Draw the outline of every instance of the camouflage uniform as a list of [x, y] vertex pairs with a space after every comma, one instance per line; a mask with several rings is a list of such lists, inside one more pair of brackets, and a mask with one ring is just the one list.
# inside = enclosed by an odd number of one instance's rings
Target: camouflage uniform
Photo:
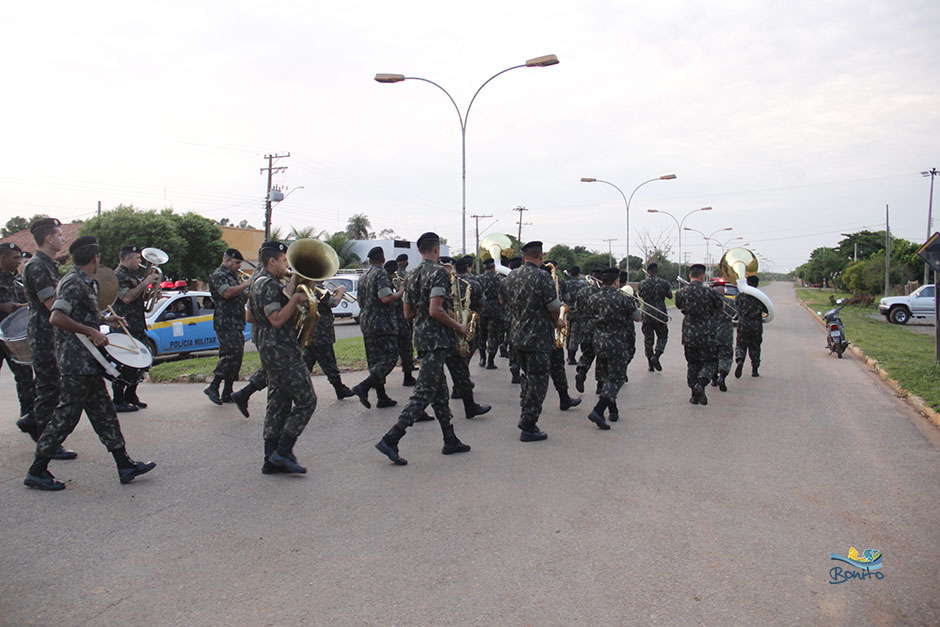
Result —
[[500, 285], [500, 295], [503, 305], [503, 325], [507, 350], [507, 355], [509, 362], [509, 368], [513, 378], [513, 382], [518, 382], [519, 372], [519, 365], [515, 348], [512, 344], [510, 334], [512, 326], [513, 315], [509, 305], [510, 299], [505, 278]]
[[553, 347], [554, 325], [550, 313], [559, 310], [562, 303], [558, 297], [552, 280], [549, 275], [534, 264], [527, 261], [520, 267], [512, 271], [503, 283], [511, 316], [510, 340], [516, 353], [518, 363], [523, 372], [521, 395], [521, 419], [518, 427], [524, 431], [535, 431], [546, 393], [550, 369], [550, 353]]
[[504, 307], [500, 302], [500, 292], [504, 277], [494, 270], [489, 270], [479, 277], [479, 281], [483, 291], [485, 302], [479, 333], [481, 340], [481, 358], [484, 350], [490, 359], [495, 358], [499, 345], [502, 340], [502, 331], [504, 311]]
[[580, 277], [570, 279], [564, 283], [563, 299], [569, 308], [569, 329], [566, 341], [566, 348], [569, 352], [569, 357], [574, 357], [581, 343], [581, 336], [582, 332], [581, 327], [580, 313], [577, 307], [577, 298], [578, 294], [582, 288], [589, 285], [588, 281]]
[[587, 307], [595, 320], [594, 347], [597, 357], [599, 370], [603, 370], [605, 377], [601, 383], [600, 397], [615, 403], [620, 390], [627, 378], [627, 368], [635, 353], [635, 331], [634, 320], [637, 310], [634, 299], [612, 286], [604, 286], [588, 298]]
[[[414, 359], [413, 326], [411, 321], [405, 319], [404, 314], [404, 302], [400, 299], [395, 302], [395, 317], [397, 329], [397, 345], [399, 361], [406, 380], [411, 377], [414, 369]], [[406, 278], [407, 273], [397, 269], [395, 276], [399, 283], [403, 285]]]
[[739, 319], [736, 345], [735, 350], [735, 362], [743, 363], [749, 353], [753, 369], [760, 367], [763, 324], [763, 313], [766, 309], [760, 300], [748, 294], [739, 293], [735, 299]]
[[705, 385], [713, 376], [715, 341], [714, 317], [722, 308], [721, 297], [712, 290], [704, 286], [701, 281], [693, 281], [690, 285], [682, 288], [676, 295], [676, 306], [684, 315], [682, 330], [682, 342], [687, 363], [687, 384], [691, 389], [698, 383]]
[[[734, 324], [732, 319], [723, 309], [715, 314], [714, 322], [715, 334], [715, 352], [714, 356], [715, 366], [715, 372], [713, 375], [713, 381], [719, 376], [727, 375], [731, 370], [734, 359]], [[721, 296], [722, 299], [730, 303], [730, 299]]]
[[379, 389], [384, 386], [386, 377], [393, 369], [398, 358], [398, 347], [394, 305], [383, 303], [381, 299], [395, 292], [391, 279], [382, 265], [372, 265], [360, 279], [358, 286], [357, 296], [361, 309], [359, 321], [364, 342], [369, 372], [370, 385]]
[[[579, 311], [580, 327], [580, 347], [581, 353], [576, 370], [576, 379], [583, 388], [583, 381], [591, 367], [596, 355], [594, 344], [595, 326], [595, 314], [589, 307], [588, 302], [592, 296], [600, 291], [598, 287], [589, 284], [578, 291], [576, 302]], [[599, 362], [595, 369], [595, 378], [599, 389], [606, 376], [604, 369], [606, 365]]]
[[405, 287], [404, 300], [414, 308], [414, 342], [420, 364], [420, 368], [412, 395], [399, 416], [398, 425], [402, 430], [413, 425], [422, 414], [428, 405], [432, 405], [436, 417], [443, 429], [451, 424], [452, 414], [449, 407], [448, 388], [444, 372], [445, 363], [457, 361], [466, 368], [466, 364], [456, 351], [455, 331], [429, 316], [431, 298], [442, 297], [444, 310], [452, 310], [449, 272], [441, 264], [425, 259], [408, 274]]
[[321, 369], [331, 385], [335, 388], [344, 387], [337, 364], [333, 346], [335, 339], [334, 318], [332, 308], [337, 303], [331, 295], [325, 295], [318, 301], [317, 308], [319, 318], [309, 343], [303, 352], [303, 358], [308, 370], [312, 370], [315, 364], [319, 363]]
[[[32, 366], [24, 364], [20, 364], [12, 360], [5, 348], [0, 343], [0, 367], [5, 359], [14, 377], [20, 409], [20, 416], [25, 416], [32, 413], [34, 404], [35, 394]], [[26, 299], [23, 286], [16, 282], [16, 274], [0, 271], [0, 303], [25, 303]], [[0, 321], [11, 315], [0, 312]]]
[[[54, 338], [58, 370], [61, 374], [60, 400], [51, 420], [37, 443], [36, 458], [51, 458], [59, 449], [62, 443], [74, 429], [84, 411], [103, 445], [112, 452], [125, 446], [117, 416], [103, 380], [101, 366], [74, 333], [55, 327]], [[97, 283], [76, 265], [58, 283], [52, 311], [60, 311], [79, 323], [97, 330], [100, 320], [97, 295]]]
[[[125, 303], [121, 300], [132, 289], [138, 286], [142, 280], [138, 273], [120, 265], [115, 270], [115, 274], [118, 281], [118, 293], [113, 308], [116, 314], [125, 318], [125, 323], [131, 336], [148, 347], [143, 293], [131, 303]], [[136, 386], [143, 377], [144, 370], [121, 367], [122, 381], [112, 381], [112, 387], [114, 391], [114, 402], [118, 404], [136, 399]]]
[[54, 327], [49, 323], [50, 312], [42, 303], [55, 296], [58, 280], [59, 264], [38, 249], [34, 255], [26, 264], [23, 271], [25, 296], [29, 307], [28, 331], [35, 382], [35, 397], [33, 415], [39, 433], [41, 433], [51, 418], [59, 402], [59, 391], [60, 379], [56, 356]]
[[244, 350], [245, 307], [247, 300], [246, 291], [227, 299], [222, 296], [227, 289], [241, 284], [239, 276], [229, 268], [223, 265], [210, 275], [208, 282], [210, 292], [214, 305], [213, 327], [218, 338], [219, 356], [213, 375], [226, 381], [226, 385], [230, 390], [231, 382], [239, 378]]
[[[645, 356], [649, 360], [659, 357], [664, 351], [668, 338], [668, 324], [662, 322], [662, 314], [653, 314], [644, 312], [641, 329], [644, 337]], [[658, 276], [652, 276], [640, 282], [637, 288], [637, 293], [648, 305], [666, 313], [666, 299], [672, 295], [671, 287], [667, 281]]]
[[289, 321], [279, 328], [275, 328], [267, 317], [287, 304], [288, 299], [279, 280], [266, 270], [262, 268], [253, 279], [249, 290], [248, 305], [255, 322], [253, 326], [262, 367], [266, 375], [268, 390], [267, 404], [263, 432], [266, 460], [275, 449], [291, 449], [293, 444], [303, 431], [316, 407], [317, 401], [296, 337], [294, 326]]

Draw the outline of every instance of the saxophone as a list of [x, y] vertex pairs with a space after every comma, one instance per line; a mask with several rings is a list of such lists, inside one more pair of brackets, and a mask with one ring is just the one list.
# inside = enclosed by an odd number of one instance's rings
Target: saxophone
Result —
[[[456, 333], [456, 344], [458, 352], [462, 357], [468, 357], [471, 353], [470, 343], [473, 342], [480, 315], [470, 309], [471, 291], [471, 282], [452, 275], [451, 288], [455, 321], [467, 327], [467, 333], [464, 337]], [[459, 287], [460, 283], [466, 284], [466, 289], [461, 297]]]
[[[563, 324], [562, 328], [555, 328], [554, 335], [554, 346], [557, 348], [563, 348], [565, 345], [570, 323], [569, 316], [569, 308], [567, 304], [562, 303], [559, 313], [559, 319]], [[551, 274], [554, 284], [557, 298], [561, 299], [559, 280], [556, 270], [556, 265], [549, 263], [547, 265], [550, 269]]]

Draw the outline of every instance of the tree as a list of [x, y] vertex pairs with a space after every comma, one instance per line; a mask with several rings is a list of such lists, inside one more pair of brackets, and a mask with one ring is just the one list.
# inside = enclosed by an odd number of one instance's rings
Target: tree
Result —
[[181, 215], [173, 214], [171, 210], [168, 216], [174, 223], [178, 234], [186, 244], [178, 252], [178, 259], [180, 276], [189, 279], [196, 279], [207, 281], [209, 276], [218, 266], [228, 246], [222, 238], [222, 230], [210, 220], [192, 212]]
[[298, 229], [297, 227], [291, 226], [291, 230], [287, 238], [289, 240], [293, 240], [311, 238], [318, 238], [329, 235], [324, 231], [316, 232], [316, 228], [309, 226]]
[[797, 268], [797, 276], [809, 283], [831, 286], [839, 283], [838, 276], [844, 269], [847, 261], [836, 248], [819, 247], [813, 251], [808, 262]]
[[378, 239], [390, 239], [395, 240], [400, 239], [393, 229], [389, 228], [385, 228], [380, 231], [378, 235]]
[[610, 256], [606, 253], [593, 253], [584, 257], [579, 264], [584, 274], [597, 275], [600, 270], [610, 267]]
[[851, 234], [842, 234], [844, 238], [837, 244], [837, 249], [842, 256], [848, 260], [855, 260], [855, 246], [858, 245], [858, 260], [864, 260], [869, 258], [877, 252], [884, 250], [885, 246], [885, 231], [881, 231], [873, 232], [868, 230], [864, 230]]
[[374, 239], [374, 233], [370, 235], [371, 224], [368, 218], [365, 214], [355, 214], [348, 219], [345, 232], [348, 238], [354, 240]]
[[561, 269], [567, 270], [574, 266], [579, 265], [578, 259], [573, 250], [570, 246], [563, 244], [556, 244], [546, 253], [545, 258], [557, 262]]
[[339, 258], [340, 268], [346, 268], [361, 267], [362, 261], [357, 254], [351, 252], [352, 243], [345, 232], [337, 232], [330, 236], [325, 238], [324, 241], [333, 248]]
[[7, 221], [4, 227], [0, 228], [0, 237], [6, 237], [15, 233], [28, 229], [31, 223], [36, 220], [42, 218], [48, 218], [49, 216], [45, 214], [37, 214], [28, 219], [19, 216], [15, 216]]

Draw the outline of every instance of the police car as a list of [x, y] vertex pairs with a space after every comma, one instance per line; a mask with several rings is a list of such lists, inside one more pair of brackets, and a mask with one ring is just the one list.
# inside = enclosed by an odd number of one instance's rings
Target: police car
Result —
[[[184, 289], [174, 289], [170, 291], [164, 291], [162, 296], [152, 311], [146, 315], [148, 345], [153, 355], [157, 356], [218, 349], [217, 337], [213, 326], [214, 304], [209, 292], [203, 291], [188, 291]], [[246, 324], [244, 331], [244, 338], [246, 342], [250, 340], [250, 324]], [[178, 288], [183, 286], [173, 285]]]

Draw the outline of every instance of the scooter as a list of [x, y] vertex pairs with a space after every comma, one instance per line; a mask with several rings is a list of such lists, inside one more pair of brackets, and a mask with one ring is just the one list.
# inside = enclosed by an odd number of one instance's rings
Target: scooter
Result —
[[822, 316], [826, 323], [827, 335], [827, 345], [830, 355], [835, 352], [840, 360], [849, 344], [846, 338], [843, 323], [839, 315], [839, 313], [843, 307], [844, 299], [840, 298], [835, 301], [835, 304], [839, 306], [825, 313], [817, 312], [817, 315]]

